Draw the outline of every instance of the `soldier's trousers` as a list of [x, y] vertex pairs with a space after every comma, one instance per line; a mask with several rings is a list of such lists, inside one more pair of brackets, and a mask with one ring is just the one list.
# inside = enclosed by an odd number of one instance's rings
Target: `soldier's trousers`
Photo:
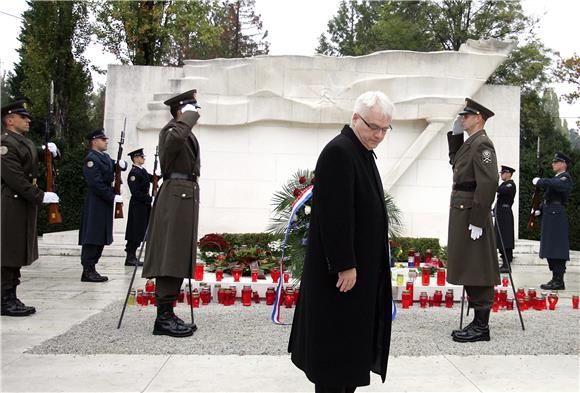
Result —
[[135, 255], [138, 248], [141, 243], [139, 242], [127, 241], [126, 245], [125, 250], [128, 255]]
[[21, 267], [6, 267], [2, 266], [1, 269], [1, 287], [3, 292], [9, 289], [16, 288], [20, 283], [19, 279], [21, 276], [20, 271]]
[[501, 258], [504, 263], [506, 262], [506, 258], [507, 256], [507, 260], [511, 265], [511, 263], [513, 259], [513, 249], [509, 248], [506, 248], [505, 251], [505, 256], [502, 248], [499, 249], [499, 250]]
[[477, 310], [489, 309], [492, 307], [494, 298], [494, 286], [465, 286], [465, 289], [469, 298], [469, 306]]
[[162, 277], [156, 277], [155, 280], [156, 284], [155, 287], [157, 302], [159, 304], [164, 304], [171, 303], [177, 299], [181, 286], [183, 282], [183, 278], [169, 277], [164, 276]]
[[550, 271], [551, 271], [555, 274], [561, 274], [563, 275], [566, 271], [566, 260], [562, 259], [554, 259], [548, 258], [548, 263]]
[[81, 264], [86, 267], [93, 266], [97, 264], [102, 254], [103, 248], [104, 250], [104, 245], [83, 244], [81, 252]]

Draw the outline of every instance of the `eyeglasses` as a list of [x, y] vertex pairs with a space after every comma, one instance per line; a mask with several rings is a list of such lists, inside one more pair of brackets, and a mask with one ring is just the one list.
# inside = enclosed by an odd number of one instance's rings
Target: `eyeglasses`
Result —
[[358, 115], [364, 123], [368, 128], [375, 132], [380, 131], [384, 134], [385, 134], [393, 129], [391, 125], [385, 126], [387, 127], [382, 128], [374, 124], [369, 124], [359, 113]]

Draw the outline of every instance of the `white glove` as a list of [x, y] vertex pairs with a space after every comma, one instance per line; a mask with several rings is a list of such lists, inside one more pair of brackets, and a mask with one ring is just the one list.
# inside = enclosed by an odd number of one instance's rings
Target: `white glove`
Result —
[[540, 178], [539, 177], [535, 177], [534, 179], [533, 177], [532, 184], [535, 186], [537, 184]]
[[534, 214], [536, 217], [541, 215], [541, 211], [540, 210], [536, 210], [532, 209], [531, 210], [530, 214]]
[[48, 149], [51, 153], [53, 157], [57, 157], [58, 153], [58, 149], [56, 145], [52, 142], [50, 142], [46, 145], [42, 145], [42, 149], [45, 150], [48, 145]]
[[482, 228], [475, 226], [474, 226], [470, 224], [468, 228], [471, 232], [471, 236], [472, 240], [476, 240], [480, 238], [482, 236], [483, 230]]
[[59, 198], [57, 194], [53, 192], [45, 192], [43, 198], [43, 203], [46, 204], [55, 203], [59, 203]]
[[127, 162], [121, 159], [118, 161], [119, 167], [123, 170], [125, 170], [127, 167]]
[[191, 104], [186, 104], [181, 110], [182, 114], [183, 113], [187, 111], [192, 111], [196, 112], [198, 111], [196, 107], [195, 106]]
[[123, 203], [123, 199], [122, 195], [115, 195], [114, 199], [114, 203]]
[[464, 130], [462, 124], [462, 116], [457, 116], [453, 124], [452, 134], [454, 135], [458, 135], [463, 134]]

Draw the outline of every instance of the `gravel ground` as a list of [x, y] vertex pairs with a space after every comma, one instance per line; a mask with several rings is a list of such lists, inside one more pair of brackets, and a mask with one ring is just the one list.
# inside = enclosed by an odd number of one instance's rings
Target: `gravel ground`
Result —
[[[200, 329], [190, 338], [173, 338], [165, 336], [155, 336], [151, 334], [155, 313], [155, 307], [141, 308], [137, 306], [129, 307], [121, 329], [116, 329], [122, 302], [114, 302], [101, 312], [74, 326], [68, 331], [32, 348], [26, 353], [41, 354], [176, 354], [229, 355], [286, 355], [291, 326], [275, 326], [270, 321], [271, 307], [263, 304], [244, 307], [239, 304], [228, 308], [214, 303], [195, 310], [196, 323]], [[457, 328], [459, 319], [459, 306], [455, 305], [453, 309], [440, 308], [422, 309], [415, 306], [407, 310], [400, 310], [394, 323], [391, 338], [390, 356], [469, 355], [500, 355], [579, 354], [580, 313], [564, 303], [555, 311], [523, 311], [526, 330], [522, 332], [516, 310], [492, 313], [490, 324], [492, 341], [464, 344], [452, 342], [450, 335], [451, 329]], [[175, 310], [187, 323], [190, 309], [180, 304]], [[282, 309], [283, 322], [292, 322], [293, 310]], [[467, 320], [471, 321], [472, 313]]]

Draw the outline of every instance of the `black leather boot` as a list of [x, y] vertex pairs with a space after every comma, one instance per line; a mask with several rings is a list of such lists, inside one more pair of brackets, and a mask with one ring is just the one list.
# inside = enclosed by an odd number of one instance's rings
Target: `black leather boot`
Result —
[[548, 283], [540, 285], [540, 288], [546, 290], [565, 290], [564, 275], [565, 274], [561, 274], [553, 273], [553, 279], [548, 282]]
[[83, 272], [81, 276], [81, 282], [103, 282], [108, 281], [108, 277], [100, 275], [96, 270], [95, 266], [93, 265], [91, 266], [83, 266]]
[[16, 317], [21, 317], [30, 315], [36, 312], [36, 309], [33, 307], [25, 306], [21, 301], [17, 299], [16, 294], [16, 288], [10, 288], [2, 291], [1, 304], [1, 315], [11, 316]]
[[172, 303], [159, 303], [157, 307], [157, 317], [155, 321], [153, 332], [154, 335], [167, 335], [173, 337], [187, 337], [193, 335], [193, 330], [191, 327], [185, 326], [177, 322], [177, 318], [173, 312], [173, 308]]
[[489, 320], [490, 313], [491, 309], [485, 309], [483, 310], [474, 310], [475, 316], [473, 323], [465, 330], [459, 332], [453, 335], [453, 340], [457, 342], [469, 342], [486, 341], [490, 341]]

